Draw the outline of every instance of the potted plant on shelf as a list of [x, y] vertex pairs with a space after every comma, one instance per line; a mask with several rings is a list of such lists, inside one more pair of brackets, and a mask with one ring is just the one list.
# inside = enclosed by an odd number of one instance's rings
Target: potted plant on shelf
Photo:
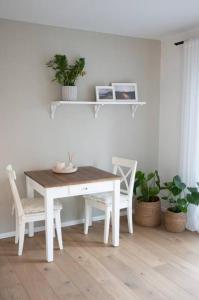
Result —
[[148, 227], [152, 227], [160, 225], [161, 221], [161, 206], [160, 199], [158, 195], [160, 191], [160, 179], [157, 171], [152, 172], [147, 175], [141, 171], [137, 171], [135, 176], [134, 193], [136, 195], [135, 212], [135, 222], [136, 224]]
[[184, 231], [186, 227], [187, 217], [187, 209], [190, 203], [191, 204], [198, 205], [199, 203], [199, 195], [198, 188], [194, 187], [186, 187], [185, 183], [182, 182], [181, 178], [177, 175], [176, 174], [171, 182], [165, 182], [163, 187], [160, 188], [165, 191], [166, 195], [161, 198], [167, 201], [168, 201], [169, 205], [165, 213], [165, 226], [167, 231], [176, 233]]
[[77, 86], [75, 86], [75, 83], [78, 77], [79, 76], [83, 76], [86, 74], [84, 70], [85, 64], [85, 60], [86, 59], [82, 58], [77, 59], [73, 65], [69, 65], [66, 55], [56, 54], [47, 64], [48, 67], [53, 69], [55, 71], [55, 75], [53, 81], [57, 81], [61, 86], [62, 84], [62, 100], [73, 100], [73, 101], [77, 100]]

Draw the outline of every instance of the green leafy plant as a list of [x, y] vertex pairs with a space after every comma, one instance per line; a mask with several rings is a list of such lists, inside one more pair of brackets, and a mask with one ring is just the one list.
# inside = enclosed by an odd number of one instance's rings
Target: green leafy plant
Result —
[[[171, 205], [168, 209], [168, 210], [176, 213], [180, 213], [181, 212], [186, 213], [188, 208], [189, 204], [198, 205], [199, 205], [199, 192], [197, 187], [187, 187], [182, 181], [180, 177], [181, 176], [176, 175], [171, 182], [165, 182], [162, 188], [160, 189], [165, 191], [166, 195], [161, 197], [163, 199], [167, 201]], [[199, 185], [197, 182], [197, 186], [199, 187]]]
[[158, 195], [160, 191], [160, 180], [159, 175], [157, 170], [155, 170], [155, 171], [148, 174], [145, 174], [145, 173], [141, 171], [137, 171], [135, 176], [134, 193], [137, 197], [137, 200], [140, 201], [149, 202], [153, 202], [159, 200], [159, 199]]
[[55, 71], [55, 75], [53, 81], [57, 81], [60, 85], [65, 86], [74, 86], [78, 76], [83, 76], [86, 74], [84, 70], [85, 64], [85, 60], [84, 58], [80, 58], [76, 60], [74, 64], [70, 65], [66, 56], [67, 55], [56, 54], [53, 59], [52, 59], [47, 63], [47, 67], [51, 68]]

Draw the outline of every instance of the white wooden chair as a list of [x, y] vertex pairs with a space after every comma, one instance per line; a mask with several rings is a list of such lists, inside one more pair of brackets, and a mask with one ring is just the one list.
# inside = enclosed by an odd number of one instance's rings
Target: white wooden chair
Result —
[[[16, 228], [15, 243], [19, 243], [18, 252], [18, 256], [22, 255], [23, 249], [25, 229], [25, 224], [28, 223], [38, 221], [45, 220], [44, 198], [26, 198], [20, 199], [18, 191], [15, 180], [16, 180], [16, 174], [11, 165], [8, 165], [6, 168], [9, 180], [14, 201], [14, 205], [13, 207], [15, 211], [16, 224]], [[62, 235], [61, 230], [61, 225], [60, 212], [63, 206], [59, 202], [55, 202], [54, 207], [54, 216], [57, 235], [60, 250], [63, 249]]]
[[[133, 160], [124, 159], [124, 158], [113, 157], [112, 159], [113, 169], [113, 173], [121, 176], [121, 182], [120, 205], [120, 209], [127, 209], [127, 213], [128, 225], [129, 233], [133, 234], [132, 210], [132, 202], [134, 182], [137, 165], [137, 161]], [[85, 200], [85, 217], [84, 230], [84, 234], [88, 234], [88, 229], [92, 224], [92, 208], [97, 208], [97, 209], [105, 211], [104, 239], [104, 243], [108, 243], [109, 231], [109, 227], [111, 218], [112, 206], [112, 193], [111, 192], [107, 193], [102, 193], [84, 196]], [[125, 167], [125, 172], [124, 170]]]

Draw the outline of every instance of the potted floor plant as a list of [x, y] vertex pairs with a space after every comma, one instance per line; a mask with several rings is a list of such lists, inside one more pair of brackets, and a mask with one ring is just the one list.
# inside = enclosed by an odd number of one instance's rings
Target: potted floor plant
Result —
[[198, 205], [199, 203], [199, 195], [198, 188], [194, 187], [186, 187], [185, 183], [182, 182], [181, 178], [177, 175], [176, 174], [171, 182], [165, 182], [163, 187], [160, 189], [164, 190], [166, 195], [162, 197], [161, 198], [167, 201], [169, 205], [166, 212], [165, 213], [165, 227], [167, 231], [176, 233], [184, 231], [186, 227], [187, 217], [187, 209], [190, 203], [191, 204]]
[[157, 171], [147, 174], [141, 171], [137, 171], [135, 176], [134, 193], [136, 197], [135, 210], [135, 223], [139, 225], [148, 227], [152, 227], [160, 225], [161, 221], [161, 205], [159, 196], [160, 188], [160, 179]]
[[85, 60], [86, 59], [82, 58], [77, 59], [73, 65], [69, 65], [66, 55], [56, 54], [47, 64], [48, 67], [53, 69], [55, 71], [55, 75], [53, 81], [57, 81], [62, 87], [62, 100], [70, 100], [74, 101], [77, 100], [77, 87], [75, 84], [76, 81], [79, 76], [84, 76], [85, 74], [84, 68], [85, 66]]

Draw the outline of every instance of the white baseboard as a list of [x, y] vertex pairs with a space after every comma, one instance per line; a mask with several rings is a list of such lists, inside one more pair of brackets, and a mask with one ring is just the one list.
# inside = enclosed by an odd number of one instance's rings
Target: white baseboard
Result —
[[[76, 219], [78, 220], [74, 220], [62, 222], [62, 227], [67, 227], [76, 225], [85, 223], [84, 222], [84, 219]], [[10, 231], [12, 232], [0, 233], [0, 239], [8, 238], [10, 237], [14, 237], [15, 235], [15, 231]], [[92, 218], [93, 221], [97, 221], [104, 220], [104, 215], [99, 215], [101, 216], [96, 216]], [[34, 227], [34, 232], [40, 232], [45, 230], [45, 228], [44, 226]], [[122, 216], [126, 215], [126, 211], [121, 211], [120, 214]], [[26, 228], [26, 233], [27, 235], [28, 231]]]

